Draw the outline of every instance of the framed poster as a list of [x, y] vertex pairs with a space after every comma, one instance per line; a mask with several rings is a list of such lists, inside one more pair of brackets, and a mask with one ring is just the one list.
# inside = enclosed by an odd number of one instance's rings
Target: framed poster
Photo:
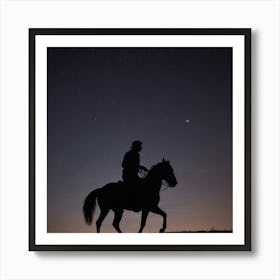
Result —
[[251, 250], [251, 155], [250, 81], [251, 29], [29, 29], [30, 129], [30, 161], [29, 250], [241, 250]]

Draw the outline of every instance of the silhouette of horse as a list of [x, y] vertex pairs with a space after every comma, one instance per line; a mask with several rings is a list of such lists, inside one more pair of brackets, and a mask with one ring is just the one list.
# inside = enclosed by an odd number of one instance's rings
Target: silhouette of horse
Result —
[[141, 179], [140, 185], [136, 187], [128, 186], [121, 183], [109, 183], [101, 188], [92, 191], [85, 199], [83, 207], [84, 218], [87, 224], [91, 225], [96, 204], [96, 199], [101, 211], [99, 217], [96, 222], [97, 232], [100, 232], [101, 225], [109, 210], [113, 210], [114, 216], [113, 225], [117, 232], [121, 232], [119, 225], [123, 214], [124, 209], [135, 211], [142, 211], [141, 225], [139, 231], [142, 232], [145, 226], [145, 225], [149, 211], [161, 215], [163, 218], [163, 225], [159, 232], [164, 232], [166, 228], [167, 214], [157, 206], [160, 200], [159, 194], [162, 184], [162, 180], [164, 180], [168, 183], [169, 187], [176, 187], [177, 181], [172, 168], [169, 162], [163, 159], [161, 162], [152, 167], [145, 178]]

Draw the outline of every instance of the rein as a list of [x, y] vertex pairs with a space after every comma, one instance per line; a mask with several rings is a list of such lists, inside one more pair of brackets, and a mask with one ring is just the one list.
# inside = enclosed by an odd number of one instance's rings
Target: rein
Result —
[[165, 191], [169, 188], [168, 183], [164, 182], [163, 182], [161, 187], [162, 188], [162, 186], [166, 188], [164, 188], [159, 191], [161, 192]]
[[[165, 181], [163, 181], [161, 185], [160, 193], [161, 192], [166, 191], [169, 187], [168, 183]], [[142, 171], [142, 170], [138, 173], [142, 175], [141, 177], [144, 178], [145, 178], [145, 177], [150, 170], [146, 171]], [[163, 187], [165, 188], [162, 188]]]

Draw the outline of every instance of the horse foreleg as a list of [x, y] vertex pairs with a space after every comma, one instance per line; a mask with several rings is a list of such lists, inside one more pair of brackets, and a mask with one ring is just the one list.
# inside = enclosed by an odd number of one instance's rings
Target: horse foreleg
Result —
[[145, 226], [147, 218], [149, 211], [142, 211], [141, 224], [140, 228], [138, 232], [141, 233], [143, 230]]
[[117, 231], [117, 232], [121, 233], [121, 231], [119, 227], [119, 224], [123, 214], [123, 210], [114, 210], [115, 216], [113, 221], [113, 225], [114, 227]]
[[99, 217], [97, 221], [96, 220], [97, 233], [101, 232], [100, 231], [100, 228], [103, 221], [107, 214], [108, 214], [109, 210], [110, 209], [101, 209], [101, 212]]
[[160, 232], [164, 232], [166, 228], [167, 224], [167, 214], [157, 206], [155, 208], [151, 209], [151, 213], [152, 211], [153, 213], [161, 215], [163, 218], [163, 224], [161, 230], [160, 228]]

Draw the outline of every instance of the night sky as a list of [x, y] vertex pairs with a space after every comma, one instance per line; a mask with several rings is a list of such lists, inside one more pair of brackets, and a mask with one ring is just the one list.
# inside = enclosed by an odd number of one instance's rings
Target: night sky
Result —
[[[94, 218], [93, 226], [87, 226], [83, 220], [82, 207], [84, 199], [89, 192], [108, 183], [120, 180], [122, 171], [121, 163], [133, 140], [141, 140], [144, 148], [140, 154], [141, 164], [149, 168], [164, 158], [169, 159], [178, 182], [177, 187], [161, 192], [161, 200], [159, 206], [168, 214], [167, 231], [204, 230], [214, 229], [219, 230], [232, 230], [232, 48], [48, 48], [47, 58], [48, 90], [47, 172], [47, 212], [48, 232], [96, 232], [95, 221], [99, 214], [98, 206]], [[140, 224], [141, 214], [125, 210], [120, 226], [124, 232], [137, 232]], [[158, 232], [162, 222], [162, 217], [150, 212], [144, 232]], [[101, 232], [116, 232], [112, 226], [113, 215], [111, 211], [101, 227]]]

